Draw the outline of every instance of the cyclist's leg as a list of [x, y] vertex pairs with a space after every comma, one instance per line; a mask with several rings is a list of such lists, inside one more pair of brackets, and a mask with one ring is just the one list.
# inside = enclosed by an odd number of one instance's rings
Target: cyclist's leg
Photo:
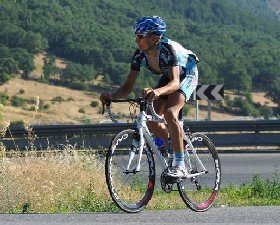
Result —
[[183, 127], [182, 127], [178, 118], [179, 112], [181, 110], [185, 103], [185, 98], [183, 94], [179, 92], [175, 92], [171, 94], [170, 94], [167, 101], [164, 115], [168, 125], [168, 128], [169, 134], [172, 140], [173, 145], [174, 161], [174, 170], [170, 171], [170, 175], [176, 177], [183, 177], [186, 175], [184, 169], [185, 169], [184, 154], [185, 147], [184, 146], [183, 140], [184, 132]]
[[183, 168], [185, 167], [184, 162], [184, 142], [183, 144], [184, 131], [178, 119], [179, 112], [190, 97], [192, 93], [195, 89], [197, 85], [198, 72], [195, 59], [190, 57], [187, 64], [185, 78], [181, 79], [180, 86], [178, 91], [169, 95], [165, 111], [165, 118], [168, 124], [168, 129], [173, 142], [173, 149], [175, 157], [174, 165], [178, 168], [174, 172], [174, 176], [178, 177], [184, 174], [179, 171], [183, 171], [177, 167]]
[[[160, 123], [152, 122], [153, 121], [148, 121], [147, 124], [150, 130], [151, 130], [155, 137], [160, 137], [164, 139], [165, 141], [166, 144], [168, 140], [168, 133], [166, 128], [164, 124]], [[156, 113], [161, 116], [164, 116], [164, 114], [163, 114], [168, 97], [167, 95], [165, 96], [160, 96], [158, 99], [154, 100], [154, 108]], [[155, 88], [163, 87], [164, 86], [168, 84], [169, 80], [170, 79], [166, 76], [162, 75], [160, 78], [158, 83], [156, 87]]]
[[182, 127], [179, 122], [178, 116], [179, 114], [180, 109], [181, 110], [185, 103], [185, 98], [183, 94], [179, 92], [175, 92], [171, 94], [170, 94], [166, 103], [164, 115], [168, 125], [168, 130], [173, 142], [173, 147], [175, 150], [183, 150], [184, 146], [183, 142], [183, 138], [184, 132]]
[[[168, 133], [166, 128], [164, 124], [150, 121], [148, 121], [147, 124], [150, 130], [151, 130], [155, 137], [160, 137], [164, 139], [165, 141], [165, 143], [167, 143], [168, 137]], [[165, 116], [163, 114], [165, 108], [166, 102], [164, 99], [160, 98], [159, 98], [154, 101], [154, 108], [157, 114], [161, 116]]]

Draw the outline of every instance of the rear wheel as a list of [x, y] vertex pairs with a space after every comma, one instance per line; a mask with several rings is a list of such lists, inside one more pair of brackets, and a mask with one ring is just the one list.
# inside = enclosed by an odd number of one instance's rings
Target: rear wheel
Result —
[[[113, 200], [119, 208], [126, 212], [134, 213], [139, 211], [144, 208], [152, 197], [155, 183], [155, 167], [153, 155], [147, 142], [144, 143], [143, 154], [141, 160], [141, 166], [140, 171], [136, 171], [137, 161], [139, 157], [139, 134], [134, 130], [129, 129], [121, 132], [114, 137], [106, 157], [105, 171], [106, 179], [110, 194]], [[133, 159], [129, 168], [127, 168], [130, 154], [135, 154]]]
[[[217, 197], [220, 188], [221, 176], [221, 167], [219, 158], [216, 150], [213, 144], [208, 137], [203, 134], [195, 133], [190, 136], [190, 139], [198, 157], [200, 159], [206, 170], [206, 173], [193, 177], [194, 178], [183, 179], [178, 183], [178, 187], [180, 195], [189, 208], [195, 211], [200, 212], [208, 210], [212, 205]], [[200, 173], [204, 171], [202, 167], [199, 164], [195, 156], [191, 150], [191, 147], [187, 145], [186, 148], [186, 166], [190, 174]]]

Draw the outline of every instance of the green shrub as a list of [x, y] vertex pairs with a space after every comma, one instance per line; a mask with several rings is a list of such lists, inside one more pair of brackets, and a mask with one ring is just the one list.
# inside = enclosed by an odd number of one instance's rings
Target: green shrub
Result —
[[82, 108], [80, 108], [78, 112], [81, 113], [85, 113], [85, 110]]
[[259, 110], [260, 111], [260, 115], [264, 117], [266, 119], [268, 119], [272, 117], [273, 115], [273, 110], [269, 107], [265, 106], [261, 106]]
[[24, 125], [24, 121], [22, 120], [16, 120], [14, 121], [13, 121], [9, 124], [12, 125], [22, 125], [23, 126]]
[[60, 96], [55, 96], [57, 97], [53, 97], [51, 101], [52, 101], [52, 105], [53, 104], [56, 102], [62, 103], [61, 102], [65, 100]]
[[280, 180], [278, 176], [278, 175], [275, 174], [272, 180], [264, 180], [258, 175], [254, 176], [253, 181], [251, 185], [252, 191], [252, 197], [258, 198], [262, 198], [279, 200], [280, 198]]
[[90, 106], [94, 108], [97, 107], [99, 103], [97, 102], [99, 101], [92, 101], [90, 105], [92, 105]]
[[87, 90], [88, 89], [88, 85], [87, 84], [83, 82], [76, 81], [70, 84], [71, 89], [72, 88], [78, 90]]
[[8, 73], [0, 71], [0, 83], [4, 83], [13, 78], [13, 76], [8, 74]]
[[31, 111], [36, 111], [36, 107], [33, 105], [31, 106], [26, 110]]
[[25, 90], [24, 89], [20, 89], [18, 93], [20, 94], [24, 94], [25, 92]]
[[9, 100], [9, 96], [5, 93], [4, 92], [0, 92], [0, 103], [4, 105], [6, 105], [8, 100]]
[[50, 108], [50, 105], [48, 104], [46, 104], [42, 106], [42, 109], [46, 110]]
[[259, 116], [259, 112], [251, 102], [244, 99], [240, 97], [238, 97], [234, 99], [233, 104], [234, 107], [238, 108], [238, 110], [242, 115], [249, 116], [255, 116], [253, 117]]
[[12, 106], [19, 107], [21, 107], [25, 105], [28, 101], [29, 100], [16, 96], [12, 96], [11, 101]]

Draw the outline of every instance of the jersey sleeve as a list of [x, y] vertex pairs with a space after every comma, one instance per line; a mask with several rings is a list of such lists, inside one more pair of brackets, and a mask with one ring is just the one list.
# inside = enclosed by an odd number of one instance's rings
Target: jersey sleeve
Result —
[[143, 58], [141, 51], [139, 50], [140, 49], [136, 50], [131, 59], [131, 70], [140, 71], [140, 69]]
[[176, 51], [172, 45], [165, 43], [164, 43], [162, 51], [164, 60], [166, 60], [167, 66], [175, 66], [179, 65], [178, 60], [177, 54]]
[[177, 54], [174, 48], [172, 46], [170, 49], [170, 55], [171, 53], [170, 58], [168, 65], [171, 66], [178, 66], [179, 62], [178, 64], [178, 59]]

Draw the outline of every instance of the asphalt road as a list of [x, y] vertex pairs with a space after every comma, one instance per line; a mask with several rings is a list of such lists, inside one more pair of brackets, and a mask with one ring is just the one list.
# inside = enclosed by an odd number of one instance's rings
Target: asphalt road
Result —
[[[229, 185], [230, 182], [238, 186], [246, 182], [250, 183], [255, 175], [260, 175], [261, 178], [266, 179], [271, 179], [276, 172], [280, 176], [280, 151], [277, 153], [246, 153], [242, 152], [238, 153], [219, 153], [221, 163], [221, 167], [222, 179], [221, 188]], [[160, 187], [160, 182], [159, 180], [162, 169], [156, 161], [157, 183]]]
[[67, 225], [92, 225], [96, 224], [103, 225], [151, 225], [184, 224], [253, 224], [279, 224], [280, 218], [280, 207], [223, 207], [221, 208], [213, 208], [206, 212], [200, 213], [194, 212], [190, 210], [179, 210], [157, 211], [153, 212], [147, 211], [136, 214], [116, 213], [101, 213], [79, 214], [64, 214], [60, 215], [54, 214], [21, 214], [17, 215], [7, 214], [0, 214], [0, 225]]
[[254, 175], [260, 175], [264, 179], [271, 179], [274, 174], [277, 173], [280, 175], [280, 152], [276, 153], [236, 153], [232, 154], [226, 153], [225, 154], [219, 153], [222, 169], [222, 186], [226, 186], [230, 182], [234, 184], [239, 185], [245, 182], [251, 182]]

